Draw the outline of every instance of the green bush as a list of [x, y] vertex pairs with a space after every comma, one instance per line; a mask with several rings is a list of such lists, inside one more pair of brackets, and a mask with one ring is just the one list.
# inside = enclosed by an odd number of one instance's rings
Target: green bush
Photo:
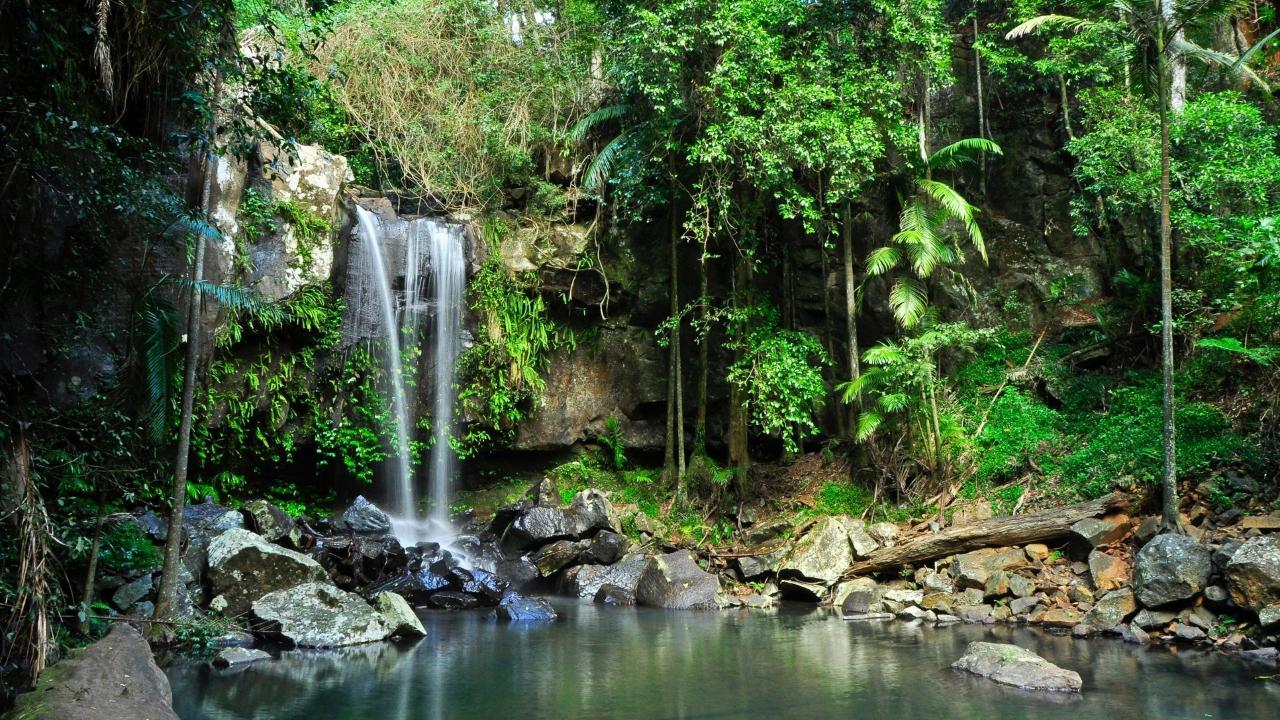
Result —
[[104, 531], [99, 553], [99, 561], [103, 567], [122, 573], [139, 573], [152, 571], [161, 566], [163, 562], [163, 555], [161, 551], [137, 524], [126, 521], [110, 525]]

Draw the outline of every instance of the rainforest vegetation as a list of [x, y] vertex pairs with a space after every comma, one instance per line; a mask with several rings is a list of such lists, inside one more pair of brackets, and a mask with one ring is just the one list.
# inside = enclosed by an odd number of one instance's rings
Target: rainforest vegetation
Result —
[[[179, 532], [162, 549], [119, 516], [151, 510], [162, 519], [206, 498], [228, 506], [263, 497], [295, 516], [317, 517], [377, 487], [396, 442], [386, 371], [372, 346], [345, 334], [343, 278], [309, 275], [352, 221], [253, 186], [239, 199], [232, 226], [216, 217], [218, 163], [259, 162], [267, 176], [313, 146], [346, 159], [348, 195], [392, 197], [398, 210], [468, 221], [478, 252], [467, 282], [469, 342], [458, 363], [458, 412], [450, 444], [464, 466], [452, 510], [460, 516], [487, 512], [523, 494], [532, 474], [553, 476], [565, 500], [592, 486], [638, 506], [670, 543], [703, 548], [732, 545], [753, 513], [929, 522], [972, 500], [1006, 515], [1130, 491], [1177, 530], [1180, 496], [1192, 492], [1223, 508], [1246, 499], [1280, 502], [1280, 44], [1274, 3], [1224, 0], [638, 0], [97, 0], [63, 3], [0, 0], [0, 515], [0, 662], [16, 688], [65, 651], [102, 635], [116, 610], [94, 593], [96, 575], [162, 566], [155, 619], [173, 619]], [[593, 424], [534, 443], [526, 428], [574, 387], [556, 381], [569, 357], [607, 366], [659, 359], [633, 402], [599, 407]], [[273, 295], [259, 241], [288, 233], [292, 259], [271, 272], [302, 280]], [[157, 624], [160, 635], [192, 643], [219, 631], [200, 619]], [[436, 417], [419, 417], [410, 442], [415, 466], [424, 466]], [[511, 261], [523, 246], [570, 259], [553, 266]], [[406, 366], [421, 365], [421, 350], [405, 348]], [[220, 247], [230, 263], [205, 262]]]

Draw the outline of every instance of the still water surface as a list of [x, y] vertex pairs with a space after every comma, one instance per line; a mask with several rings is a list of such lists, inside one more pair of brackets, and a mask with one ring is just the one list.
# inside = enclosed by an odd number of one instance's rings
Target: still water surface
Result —
[[[864, 718], [951, 720], [1100, 720], [1197, 718], [1280, 719], [1280, 682], [1262, 677], [1276, 671], [1214, 654], [1136, 648], [1111, 639], [1079, 640], [1010, 627], [958, 626], [934, 628], [891, 623], [847, 623], [831, 612], [809, 607], [788, 607], [773, 611], [671, 612], [641, 608], [607, 608], [566, 600], [558, 605], [563, 619], [555, 624], [523, 627], [497, 624], [482, 613], [433, 613], [423, 616], [429, 637], [413, 643], [385, 643], [333, 651], [285, 651], [279, 658], [235, 671], [218, 671], [201, 664], [177, 664], [169, 668], [177, 714], [184, 720], [437, 720], [445, 718], [613, 718], [624, 720], [763, 718], [791, 719]], [[1030, 694], [952, 671], [949, 666], [973, 639], [1017, 643], [1083, 676], [1083, 696]]]

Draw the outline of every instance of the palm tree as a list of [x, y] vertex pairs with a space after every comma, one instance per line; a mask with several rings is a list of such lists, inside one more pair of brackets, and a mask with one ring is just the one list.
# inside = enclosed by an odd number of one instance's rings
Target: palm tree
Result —
[[[922, 176], [912, 180], [912, 194], [903, 200], [898, 232], [892, 237], [891, 244], [875, 249], [866, 260], [866, 272], [869, 277], [885, 275], [907, 262], [910, 272], [901, 274], [895, 279], [890, 292], [889, 301], [896, 319], [905, 328], [912, 328], [919, 324], [928, 306], [926, 283], [939, 268], [964, 261], [964, 250], [960, 242], [963, 236], [979, 252], [985, 263], [987, 256], [983, 235], [976, 221], [979, 210], [950, 185], [932, 178], [935, 170], [954, 168], [985, 153], [1002, 154], [1001, 148], [989, 139], [969, 138], [948, 145], [925, 159]], [[963, 230], [954, 234], [948, 227], [957, 222]]]
[[1054, 14], [1035, 17], [1015, 27], [1005, 37], [1012, 40], [1052, 27], [1074, 32], [1087, 29], [1112, 31], [1114, 43], [1129, 49], [1128, 67], [1138, 69], [1140, 84], [1153, 90], [1157, 100], [1160, 125], [1161, 170], [1159, 194], [1161, 235], [1160, 248], [1163, 405], [1163, 427], [1162, 520], [1165, 531], [1179, 530], [1177, 497], [1172, 296], [1172, 248], [1169, 116], [1175, 81], [1184, 82], [1182, 64], [1186, 56], [1221, 66], [1233, 72], [1246, 75], [1265, 87], [1264, 83], [1238, 58], [1198, 46], [1184, 39], [1186, 29], [1223, 20], [1237, 13], [1245, 3], [1238, 0], [1117, 0], [1114, 5], [1120, 14], [1121, 25], [1105, 24], [1101, 21]]

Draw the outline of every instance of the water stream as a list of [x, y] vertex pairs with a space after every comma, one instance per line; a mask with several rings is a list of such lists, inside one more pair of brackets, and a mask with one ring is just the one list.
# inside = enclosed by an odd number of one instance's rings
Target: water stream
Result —
[[[398, 537], [408, 545], [423, 540], [449, 541], [453, 535], [448, 521], [449, 491], [455, 471], [455, 455], [450, 445], [456, 398], [454, 379], [459, 343], [462, 306], [465, 289], [465, 262], [461, 227], [427, 217], [398, 222], [393, 230], [375, 213], [358, 205], [356, 211], [361, 247], [352, 262], [359, 291], [372, 287], [377, 312], [367, 312], [358, 306], [352, 312], [355, 336], [381, 339], [395, 429], [395, 444], [387, 505]], [[410, 443], [417, 420], [414, 396], [405, 387], [416, 388], [416, 372], [405, 373], [404, 358], [420, 347], [425, 317], [432, 317], [430, 365], [433, 373], [432, 442], [428, 489], [429, 511], [425, 520], [419, 517], [417, 487]], [[404, 245], [399, 264], [394, 263], [398, 243]], [[357, 304], [365, 304], [362, 292], [355, 292]]]
[[[278, 658], [237, 671], [218, 671], [196, 662], [169, 667], [176, 711], [182, 720], [323, 720], [439, 720], [447, 718], [612, 718], [618, 720], [776, 718], [792, 720], [840, 718], [948, 720], [1069, 720], [1274, 718], [1280, 683], [1260, 678], [1275, 670], [1214, 653], [1129, 646], [1116, 639], [1078, 640], [1014, 626], [967, 625], [939, 628], [899, 623], [849, 623], [811, 604], [772, 611], [678, 612], [641, 608], [608, 608], [565, 599], [556, 605], [565, 619], [548, 625], [516, 626], [489, 621], [483, 612], [422, 613], [428, 637], [416, 642], [382, 643], [336, 651], [286, 651]], [[957, 672], [949, 667], [973, 640], [1016, 643], [1083, 675], [1082, 695], [1029, 693]]]

